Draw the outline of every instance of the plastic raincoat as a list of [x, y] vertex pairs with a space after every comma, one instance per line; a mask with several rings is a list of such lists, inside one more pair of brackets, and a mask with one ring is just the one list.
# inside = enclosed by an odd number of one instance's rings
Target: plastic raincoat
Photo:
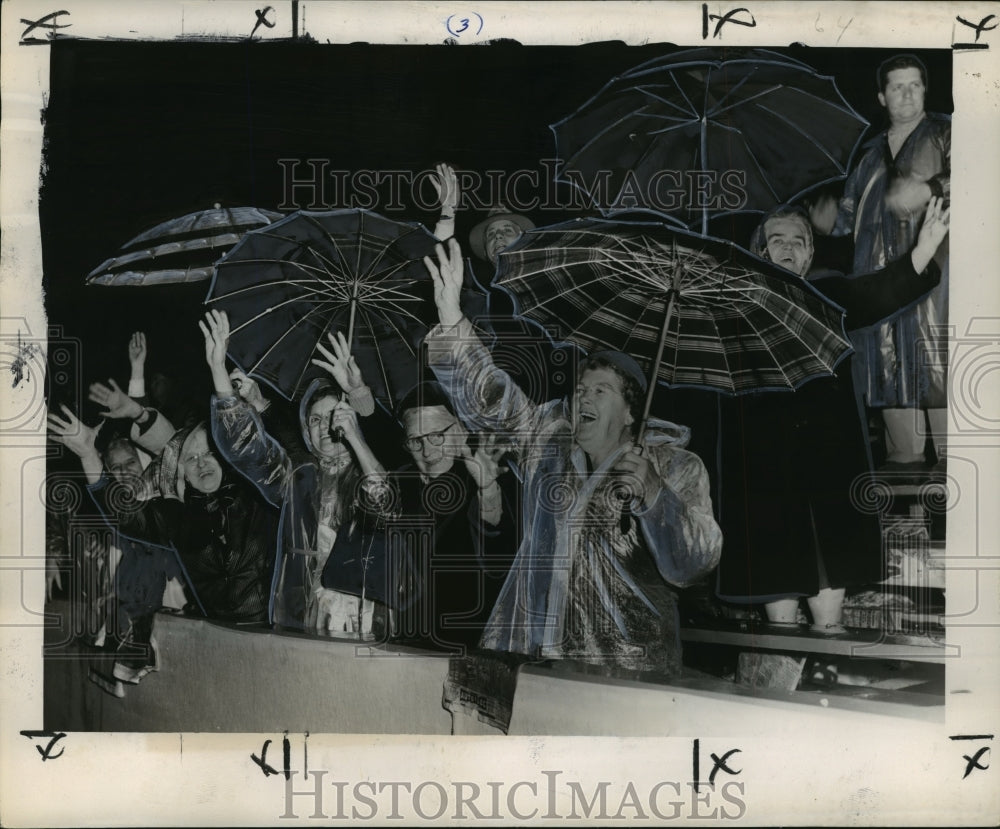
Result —
[[574, 441], [568, 403], [560, 399], [536, 406], [503, 370], [499, 370], [465, 318], [450, 331], [436, 326], [426, 337], [431, 367], [469, 429], [497, 431], [513, 443], [523, 479], [522, 542], [483, 635], [482, 647], [546, 658], [565, 658], [629, 669], [676, 673], [681, 668], [676, 597], [671, 586], [687, 586], [712, 569], [720, 558], [722, 534], [712, 515], [707, 472], [699, 458], [683, 449], [689, 433], [686, 428], [651, 419], [643, 445], [659, 476], [663, 487], [651, 508], [632, 507], [632, 520], [622, 522], [622, 505], [614, 493], [616, 478], [609, 471], [629, 446], [623, 446], [589, 475], [585, 454]]
[[[900, 218], [886, 205], [886, 196], [895, 181], [906, 178], [928, 183], [934, 193], [950, 201], [950, 116], [928, 112], [892, 158], [885, 131], [864, 146], [859, 162], [846, 183], [834, 235], [853, 234], [855, 242], [854, 273], [870, 273], [906, 255], [916, 242], [923, 211]], [[947, 240], [934, 256], [942, 274], [938, 287], [912, 308], [886, 322], [850, 333], [858, 357], [854, 361], [856, 385], [870, 406], [896, 408], [939, 408], [947, 405], [947, 351], [948, 249]]]

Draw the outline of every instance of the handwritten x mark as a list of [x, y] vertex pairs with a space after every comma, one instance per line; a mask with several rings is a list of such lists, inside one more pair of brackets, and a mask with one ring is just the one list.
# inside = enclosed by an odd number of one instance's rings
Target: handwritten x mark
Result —
[[974, 769], [985, 770], [990, 767], [987, 765], [982, 765], [978, 762], [985, 752], [989, 751], [989, 747], [985, 746], [980, 749], [972, 758], [967, 755], [963, 755], [963, 759], [967, 760], [967, 767], [962, 779], [965, 779]]

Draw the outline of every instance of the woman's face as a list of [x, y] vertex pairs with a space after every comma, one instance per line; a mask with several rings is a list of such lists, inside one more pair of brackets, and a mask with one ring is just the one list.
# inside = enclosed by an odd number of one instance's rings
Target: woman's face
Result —
[[112, 447], [105, 454], [104, 461], [107, 471], [119, 482], [127, 482], [142, 476], [143, 469], [138, 456], [134, 449], [126, 445], [119, 444]]
[[218, 490], [222, 482], [222, 468], [219, 462], [209, 447], [206, 432], [202, 429], [195, 429], [183, 444], [180, 460], [183, 469], [186, 482], [199, 492], [209, 494]]
[[771, 261], [787, 269], [800, 276], [805, 276], [813, 254], [813, 248], [809, 234], [802, 222], [793, 217], [770, 218], [764, 226], [768, 257]]
[[309, 408], [307, 418], [307, 428], [314, 455], [323, 460], [336, 460], [350, 453], [347, 446], [331, 434], [331, 421], [334, 409], [338, 402], [338, 397], [327, 395], [316, 399]]

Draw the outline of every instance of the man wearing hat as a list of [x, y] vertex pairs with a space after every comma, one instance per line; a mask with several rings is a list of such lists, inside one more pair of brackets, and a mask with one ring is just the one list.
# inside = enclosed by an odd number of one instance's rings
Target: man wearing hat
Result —
[[461, 311], [458, 300], [463, 271], [460, 247], [453, 239], [437, 250], [437, 262], [424, 259], [433, 279], [440, 323], [426, 337], [430, 366], [468, 429], [494, 431], [513, 446], [523, 479], [522, 538], [514, 563], [483, 633], [482, 647], [544, 658], [564, 658], [623, 668], [677, 674], [681, 667], [675, 587], [689, 585], [717, 565], [723, 536], [713, 517], [707, 472], [699, 457], [685, 450], [689, 429], [652, 418], [640, 432], [646, 377], [633, 358], [619, 352], [595, 352], [579, 367], [573, 396], [537, 405], [496, 364]]
[[495, 265], [500, 251], [517, 241], [524, 232], [535, 227], [534, 223], [525, 216], [508, 211], [503, 205], [497, 205], [491, 209], [486, 219], [474, 226], [470, 234], [470, 244], [473, 251], [479, 258], [486, 260]]

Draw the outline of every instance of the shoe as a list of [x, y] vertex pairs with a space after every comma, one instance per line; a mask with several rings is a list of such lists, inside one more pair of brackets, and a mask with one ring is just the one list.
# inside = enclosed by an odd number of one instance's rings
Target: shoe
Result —
[[847, 628], [840, 624], [833, 624], [825, 625], [813, 624], [809, 627], [811, 632], [827, 636], [836, 636], [848, 633]]
[[156, 667], [146, 666], [138, 668], [133, 668], [120, 662], [114, 662], [113, 675], [116, 679], [133, 684], [138, 684], [140, 680], [150, 673]]
[[120, 699], [125, 697], [125, 691], [122, 682], [116, 679], [110, 678], [94, 669], [90, 669], [88, 679], [110, 695]]

